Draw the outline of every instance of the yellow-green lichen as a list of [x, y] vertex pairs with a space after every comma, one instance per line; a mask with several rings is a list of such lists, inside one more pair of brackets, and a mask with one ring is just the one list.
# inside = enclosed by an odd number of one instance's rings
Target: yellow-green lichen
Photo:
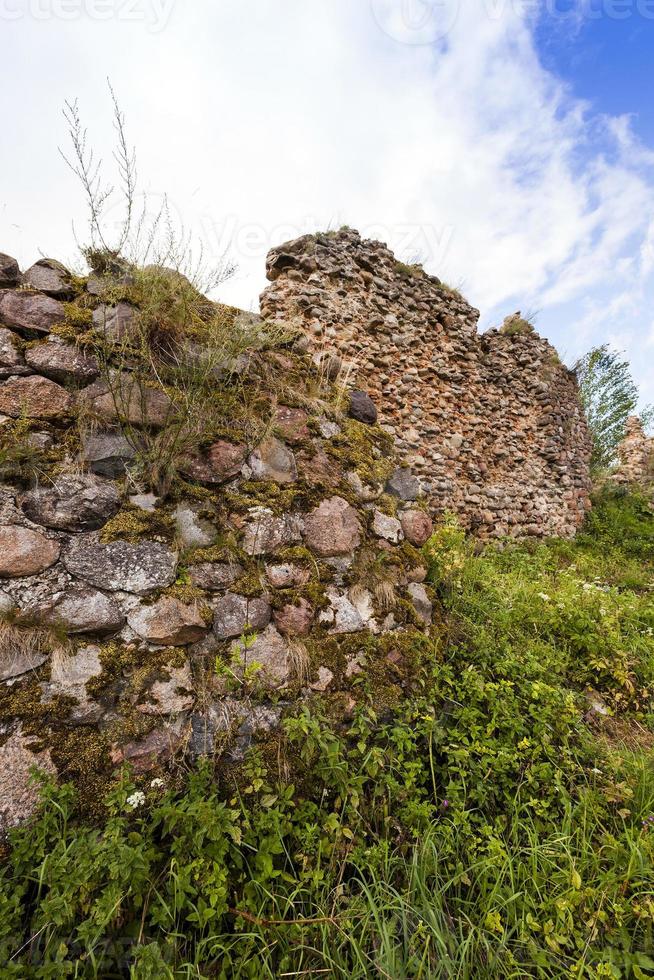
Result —
[[201, 589], [188, 584], [178, 582], [160, 592], [158, 595], [169, 596], [188, 606], [195, 606], [205, 625], [210, 626], [213, 620], [213, 611], [206, 600], [206, 593]]
[[118, 540], [136, 543], [145, 539], [157, 541], [171, 542], [175, 532], [175, 523], [173, 517], [158, 509], [150, 512], [131, 505], [125, 504], [116, 515], [106, 523], [100, 534], [100, 541], [105, 544]]
[[210, 564], [246, 560], [249, 557], [244, 555], [237, 545], [233, 532], [225, 532], [220, 534], [217, 541], [211, 546], [196, 548], [191, 548], [184, 551], [182, 558], [184, 566], [194, 564], [206, 563]]
[[231, 587], [229, 590], [246, 598], [252, 598], [262, 596], [266, 590], [266, 583], [264, 570], [259, 567], [255, 567], [239, 578]]
[[324, 445], [325, 452], [343, 464], [347, 468], [355, 470], [364, 483], [373, 484], [385, 484], [395, 466], [392, 438], [378, 426], [367, 426], [353, 419], [343, 419], [341, 423], [342, 433]]
[[76, 303], [64, 303], [64, 311], [66, 324], [74, 328], [84, 330], [92, 325], [93, 321], [93, 317], [92, 310]]

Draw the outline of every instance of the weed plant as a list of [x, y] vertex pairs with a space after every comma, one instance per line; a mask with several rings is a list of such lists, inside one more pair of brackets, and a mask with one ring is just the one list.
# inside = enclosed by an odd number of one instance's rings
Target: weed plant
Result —
[[654, 976], [654, 514], [644, 497], [603, 495], [578, 540], [490, 547], [477, 555], [454, 521], [444, 521], [426, 547], [431, 582], [440, 596], [444, 629], [429, 650], [415, 692], [393, 714], [379, 715], [365, 698], [346, 729], [330, 724], [316, 703], [287, 718], [275, 753], [254, 750], [241, 770], [201, 768], [144, 784], [122, 771], [107, 799], [105, 820], [96, 826], [79, 818], [72, 788], [43, 782], [41, 811], [33, 822], [12, 833], [0, 879], [0, 960], [3, 977], [262, 978], [313, 976], [361, 978], [642, 978]]

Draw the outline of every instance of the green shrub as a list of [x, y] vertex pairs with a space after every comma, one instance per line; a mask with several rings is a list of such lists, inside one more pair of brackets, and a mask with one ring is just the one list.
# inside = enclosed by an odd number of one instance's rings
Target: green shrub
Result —
[[535, 329], [530, 320], [520, 315], [520, 312], [506, 318], [503, 323], [500, 329], [500, 333], [507, 336], [529, 336], [535, 333]]
[[[621, 353], [611, 349], [607, 343], [591, 350], [577, 361], [574, 367], [579, 383], [581, 399], [586, 415], [593, 443], [591, 466], [596, 474], [600, 474], [617, 462], [617, 449], [624, 436], [626, 423], [629, 417], [636, 414], [640, 400], [638, 388], [633, 379], [629, 363], [623, 359]], [[641, 410], [641, 419], [646, 427], [654, 418], [654, 410], [650, 407]]]
[[424, 268], [418, 263], [406, 263], [399, 261], [395, 261], [395, 270], [397, 274], [403, 278], [422, 278], [424, 275]]
[[[427, 652], [420, 651], [413, 689], [392, 714], [362, 705], [346, 728], [333, 726], [315, 705], [285, 719], [283, 737], [252, 752], [244, 768], [169, 775], [166, 786], [135, 783], [123, 773], [109, 796], [107, 819], [98, 827], [80, 820], [71, 788], [44, 785], [42, 813], [32, 824], [14, 832], [0, 883], [0, 958], [7, 977], [258, 977], [305, 976], [420, 978], [644, 978], [654, 974], [654, 715], [651, 692], [654, 688], [654, 519], [645, 501], [636, 497], [603, 495], [579, 540], [474, 550], [453, 521], [444, 522], [426, 547], [431, 583], [440, 597], [444, 634]], [[586, 689], [606, 706], [607, 717], [593, 713]]]

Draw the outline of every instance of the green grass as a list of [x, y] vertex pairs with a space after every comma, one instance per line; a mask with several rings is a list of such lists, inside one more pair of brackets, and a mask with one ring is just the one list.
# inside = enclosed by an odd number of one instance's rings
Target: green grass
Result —
[[509, 336], [527, 336], [532, 335], [535, 331], [533, 324], [527, 319], [523, 317], [515, 315], [506, 319], [500, 329], [500, 333]]
[[[468, 979], [654, 977], [654, 820], [654, 555], [654, 516], [644, 498], [605, 494], [577, 541], [489, 548], [478, 556], [453, 521], [442, 524], [427, 547], [431, 582], [439, 595], [444, 626], [439, 640], [422, 654], [423, 669], [410, 696], [392, 716], [378, 717], [371, 706], [361, 708], [347, 730], [334, 730], [316, 707], [286, 720], [284, 737], [273, 754], [263, 745], [241, 772], [175, 774], [165, 787], [141, 786], [145, 801], [134, 809], [127, 801], [137, 788], [124, 773], [110, 795], [105, 823], [96, 828], [77, 817], [73, 790], [44, 785], [42, 814], [29, 826], [14, 832], [0, 884], [0, 977], [264, 978], [296, 976]], [[609, 714], [590, 711], [589, 689]], [[280, 778], [276, 754], [284, 759], [291, 776]]]

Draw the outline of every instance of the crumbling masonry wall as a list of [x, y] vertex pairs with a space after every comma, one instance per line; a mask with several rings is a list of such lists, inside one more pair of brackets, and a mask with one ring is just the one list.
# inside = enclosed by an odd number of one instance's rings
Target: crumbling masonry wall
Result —
[[573, 536], [589, 506], [590, 441], [574, 375], [561, 363], [554, 347], [518, 321], [509, 321], [507, 329], [477, 333], [479, 313], [458, 294], [416, 266], [405, 266], [380, 242], [363, 240], [357, 232], [346, 228], [336, 232], [302, 237], [270, 251], [266, 271], [272, 283], [261, 296], [261, 313], [269, 319], [295, 321], [303, 326], [317, 355], [328, 352], [354, 365], [356, 384], [368, 392], [378, 408], [382, 425], [393, 434], [404, 459], [416, 470], [435, 512], [454, 510], [466, 526], [480, 536]]
[[618, 483], [632, 483], [647, 486], [654, 484], [654, 438], [646, 435], [640, 418], [633, 416], [628, 419], [625, 430], [625, 435], [618, 448], [619, 464], [612, 478]]
[[[349, 724], [358, 703], [389, 712], [410, 690], [432, 621], [434, 595], [419, 551], [434, 530], [412, 479], [400, 469], [388, 434], [339, 410], [337, 392], [302, 349], [285, 337], [269, 346], [255, 342], [231, 362], [215, 365], [214, 382], [203, 395], [202, 427], [180, 446], [168, 487], [151, 478], [145, 439], [181, 440], [176, 422], [188, 396], [168, 373], [163, 384], [151, 384], [139, 354], [143, 337], [138, 293], [108, 276], [73, 277], [58, 261], [43, 259], [22, 274], [15, 259], [0, 252], [0, 835], [32, 814], [39, 794], [29, 775], [34, 766], [75, 784], [81, 805], [94, 812], [117, 768], [128, 762], [138, 779], [164, 778], [174, 760], [207, 756], [231, 776], [253, 742], [277, 759], [283, 715], [318, 697], [334, 724]], [[176, 365], [196, 368], [199, 338], [181, 335]], [[226, 329], [235, 329], [239, 311], [222, 308]], [[156, 269], [170, 285], [169, 302], [174, 303], [178, 278]]]

